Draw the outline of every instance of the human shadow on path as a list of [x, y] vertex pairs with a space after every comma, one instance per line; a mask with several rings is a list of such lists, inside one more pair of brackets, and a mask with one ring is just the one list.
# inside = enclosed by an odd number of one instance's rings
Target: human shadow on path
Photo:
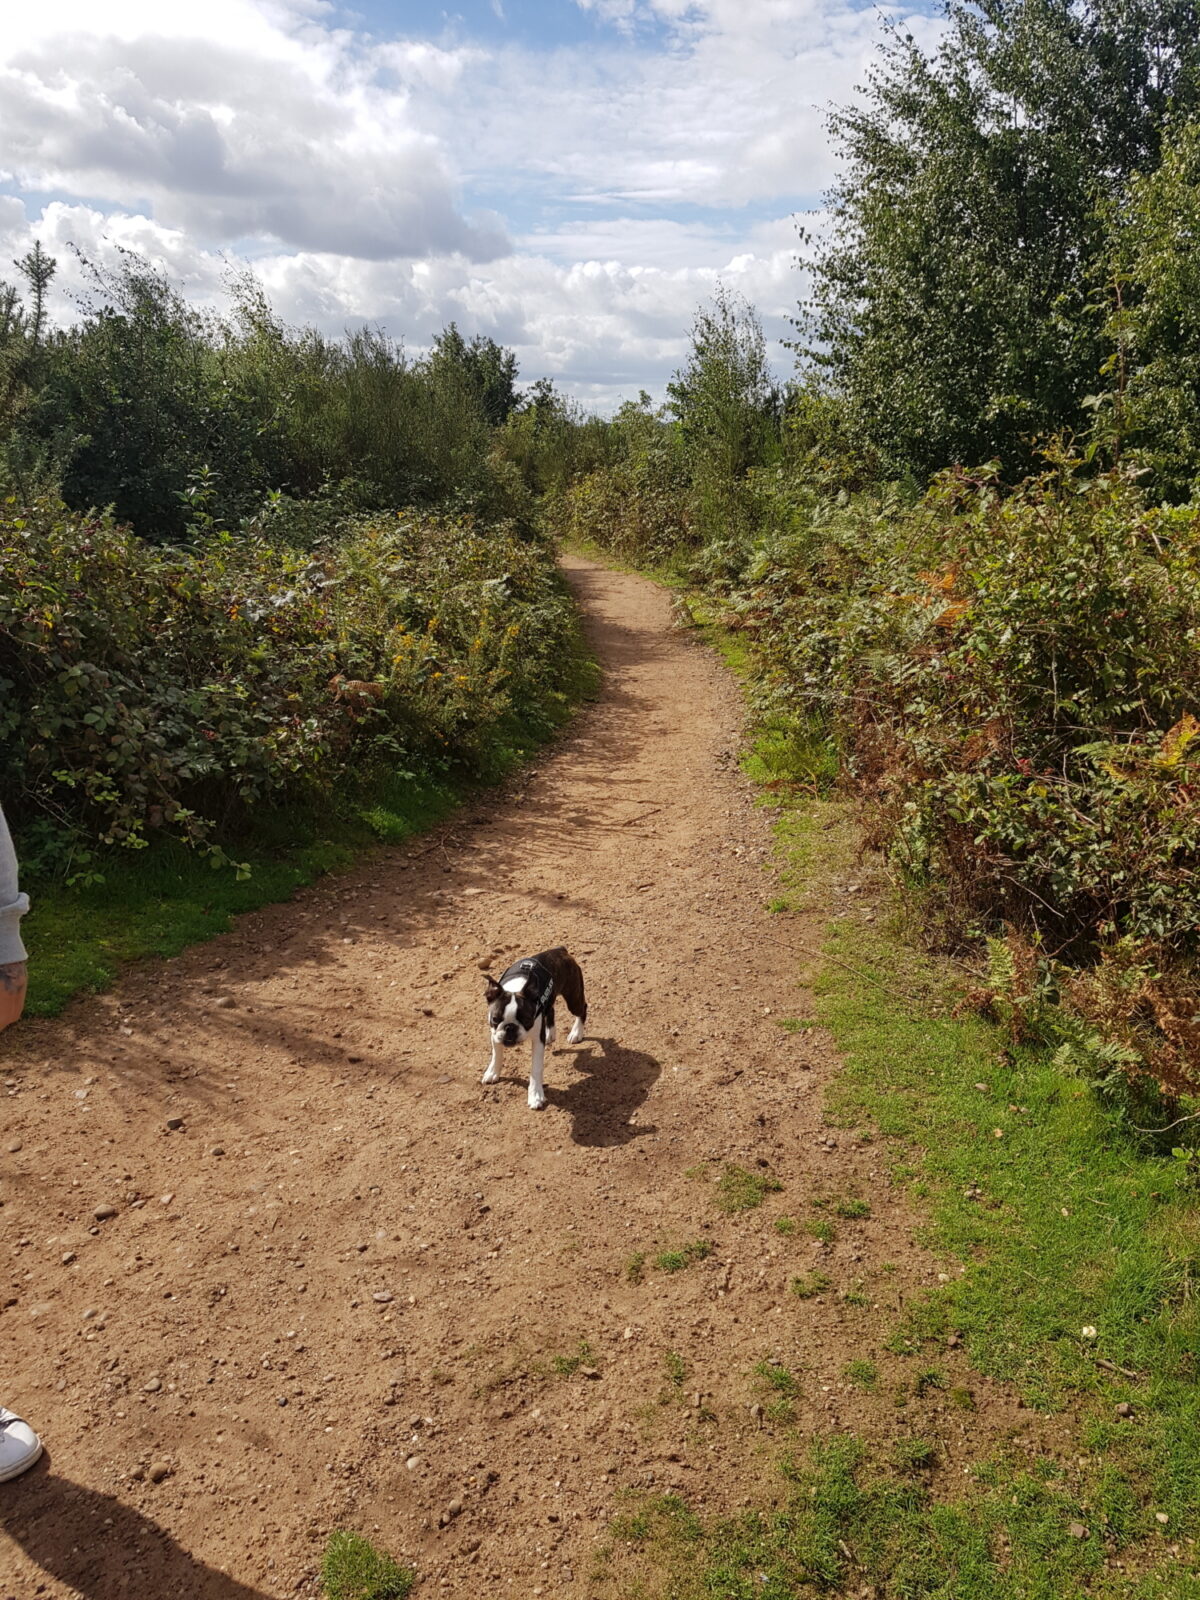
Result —
[[663, 1068], [650, 1055], [624, 1047], [610, 1037], [585, 1042], [570, 1061], [571, 1068], [581, 1076], [564, 1089], [547, 1085], [547, 1101], [568, 1111], [574, 1120], [570, 1136], [574, 1144], [597, 1147], [615, 1147], [656, 1131], [654, 1125], [629, 1126], [629, 1120], [646, 1099]]
[[[269, 1596], [198, 1561], [158, 1524], [130, 1506], [110, 1496], [59, 1477], [39, 1466], [21, 1479], [4, 1485], [0, 1501], [0, 1529], [14, 1540], [35, 1566], [84, 1600], [220, 1600], [269, 1600]], [[15, 1600], [16, 1591], [5, 1588], [0, 1579], [0, 1598]], [[40, 1583], [25, 1592], [32, 1594], [49, 1593], [48, 1586]]]

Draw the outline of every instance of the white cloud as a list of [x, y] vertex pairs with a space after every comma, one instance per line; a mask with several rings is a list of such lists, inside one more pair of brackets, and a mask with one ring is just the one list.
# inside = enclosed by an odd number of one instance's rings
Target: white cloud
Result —
[[372, 259], [391, 259], [458, 251], [480, 260], [497, 256], [508, 246], [495, 216], [469, 220], [461, 213], [450, 163], [440, 141], [420, 124], [412, 106], [412, 84], [447, 86], [454, 76], [449, 53], [415, 49], [362, 56], [350, 36], [302, 23], [286, 29], [249, 0], [219, 0], [212, 6], [154, 10], [128, 1], [91, 10], [89, 25], [75, 7], [51, 4], [37, 38], [29, 22], [5, 43], [0, 85], [5, 131], [5, 162], [28, 188], [68, 192], [126, 207], [150, 200], [156, 219], [212, 242], [251, 239]]
[[[477, 181], [495, 181], [513, 164], [591, 203], [687, 204], [728, 208], [785, 197], [816, 196], [834, 177], [835, 163], [824, 125], [829, 106], [847, 101], [875, 55], [882, 14], [893, 17], [920, 38], [933, 38], [942, 23], [895, 5], [858, 7], [841, 0], [707, 0], [702, 5], [670, 0], [597, 0], [584, 8], [633, 21], [650, 13], [673, 22], [672, 48], [557, 53], [534, 64], [523, 50], [466, 69], [463, 83], [474, 88], [480, 112], [467, 159]], [[479, 93], [484, 72], [497, 92]], [[537, 93], [527, 92], [536, 70]]]
[[[833, 173], [822, 108], [848, 98], [878, 39], [878, 13], [844, 0], [577, 0], [619, 25], [610, 46], [532, 50], [443, 36], [372, 36], [332, 26], [323, 0], [206, 0], [204, 7], [147, 0], [46, 0], [8, 20], [0, 37], [0, 160], [26, 192], [64, 196], [27, 221], [18, 201], [0, 196], [0, 245], [11, 260], [37, 235], [62, 260], [55, 301], [64, 316], [80, 280], [67, 241], [103, 262], [122, 244], [161, 264], [198, 299], [219, 304], [232, 252], [251, 257], [283, 316], [337, 332], [349, 321], [377, 320], [418, 348], [451, 319], [516, 347], [526, 379], [546, 373], [579, 395], [606, 404], [643, 386], [658, 394], [685, 354], [690, 318], [721, 277], [758, 305], [771, 338], [782, 339], [800, 290], [792, 206], [827, 185]], [[925, 37], [939, 25], [916, 12], [907, 25]], [[785, 373], [791, 357], [776, 343], [776, 367]]]

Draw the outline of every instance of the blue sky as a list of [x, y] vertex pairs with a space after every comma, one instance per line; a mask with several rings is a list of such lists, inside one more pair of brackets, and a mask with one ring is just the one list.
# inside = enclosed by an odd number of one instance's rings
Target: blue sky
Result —
[[424, 3], [398, 4], [383, 0], [358, 5], [334, 5], [331, 15], [339, 25], [385, 37], [410, 36], [449, 42], [468, 40], [498, 45], [519, 44], [536, 51], [622, 44], [631, 49], [644, 48], [653, 35], [660, 43], [670, 43], [670, 30], [656, 14], [632, 19], [630, 27], [622, 28], [601, 7], [587, 8], [566, 0], [474, 0], [452, 7]]
[[[659, 396], [685, 354], [691, 316], [721, 280], [759, 308], [782, 375], [791, 363], [780, 342], [803, 285], [795, 264], [795, 212], [816, 206], [834, 171], [823, 111], [851, 95], [878, 42], [881, 11], [849, 0], [470, 0], [453, 7], [382, 0], [209, 0], [201, 7], [154, 0], [45, 0], [7, 22], [0, 39], [0, 252], [9, 260], [37, 237], [61, 259], [57, 313], [69, 317], [76, 270], [69, 244], [102, 261], [127, 247], [163, 265], [195, 299], [221, 307], [230, 269], [249, 258], [283, 316], [331, 330], [372, 319], [418, 351], [450, 320], [514, 346], [526, 381], [545, 374], [587, 406], [606, 410], [642, 387]], [[882, 10], [931, 40], [938, 26], [922, 7]]]

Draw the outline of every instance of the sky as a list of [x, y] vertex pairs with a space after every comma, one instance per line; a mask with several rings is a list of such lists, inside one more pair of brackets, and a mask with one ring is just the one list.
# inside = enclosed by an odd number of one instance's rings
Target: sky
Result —
[[282, 317], [335, 333], [364, 321], [378, 322], [416, 354], [452, 319], [465, 335], [485, 334], [516, 350], [523, 383], [545, 376], [589, 409], [606, 411], [645, 388], [657, 399], [686, 356], [691, 319], [721, 281], [758, 308], [780, 377], [793, 359], [782, 345], [804, 283], [796, 264], [798, 215], [818, 209], [835, 171], [824, 120], [829, 105], [848, 102], [873, 58], [885, 16], [932, 40], [938, 25], [924, 4], [814, 0], [469, 0], [448, 8], [428, 0], [39, 0], [8, 14], [0, 34], [0, 279], [36, 238], [59, 260], [53, 314], [69, 322], [84, 282], [75, 251], [103, 264], [127, 248], [160, 265], [195, 302], [223, 306], [230, 274], [249, 261]]

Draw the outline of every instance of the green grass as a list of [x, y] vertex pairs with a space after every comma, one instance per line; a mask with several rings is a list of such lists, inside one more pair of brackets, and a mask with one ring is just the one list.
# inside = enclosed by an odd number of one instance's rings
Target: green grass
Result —
[[776, 1232], [785, 1237], [789, 1237], [795, 1234], [797, 1230], [797, 1222], [793, 1217], [784, 1215], [775, 1218], [772, 1224]]
[[124, 964], [145, 957], [169, 957], [228, 930], [238, 915], [290, 898], [298, 888], [327, 873], [346, 868], [375, 845], [399, 843], [448, 819], [457, 808], [519, 767], [539, 745], [546, 743], [567, 723], [579, 703], [596, 695], [600, 671], [578, 638], [555, 689], [543, 703], [499, 720], [478, 752], [474, 770], [429, 776], [382, 778], [362, 793], [318, 806], [264, 807], [250, 834], [230, 846], [230, 853], [250, 867], [249, 877], [240, 878], [231, 867], [215, 869], [186, 847], [168, 840], [137, 852], [116, 849], [101, 853], [96, 864], [105, 881], [88, 886], [32, 879], [24, 884], [33, 906], [21, 927], [30, 954], [27, 1014], [56, 1015], [75, 993], [108, 988]]
[[676, 1352], [668, 1349], [664, 1354], [664, 1367], [669, 1381], [675, 1389], [680, 1389], [686, 1380], [688, 1369], [683, 1357]]
[[[862, 1219], [871, 1215], [870, 1203], [858, 1198], [833, 1195], [815, 1197], [809, 1202], [813, 1208], [819, 1210], [831, 1210], [840, 1217], [847, 1219]], [[818, 1233], [815, 1237], [823, 1237]]]
[[1108, 1538], [1137, 1518], [1137, 1509], [1118, 1490], [1101, 1491], [1085, 1510], [1060, 1474], [1045, 1463], [979, 1472], [968, 1495], [939, 1500], [927, 1481], [939, 1458], [935, 1445], [919, 1437], [894, 1440], [875, 1460], [862, 1441], [848, 1435], [817, 1441], [802, 1461], [782, 1458], [780, 1488], [771, 1508], [705, 1520], [676, 1495], [668, 1506], [649, 1499], [614, 1522], [612, 1530], [648, 1567], [669, 1575], [669, 1587], [638, 1587], [626, 1577], [622, 1595], [670, 1593], [674, 1600], [758, 1600], [813, 1600], [822, 1595], [874, 1595], [883, 1600], [1104, 1600], [1192, 1600], [1197, 1590], [1190, 1563], [1162, 1561], [1153, 1568], [1122, 1572], [1107, 1566]]
[[782, 1191], [783, 1185], [777, 1178], [766, 1172], [753, 1173], [731, 1163], [725, 1163], [714, 1192], [714, 1200], [719, 1210], [728, 1215], [736, 1214], [756, 1208], [762, 1204], [767, 1194]]
[[335, 1531], [328, 1540], [321, 1564], [321, 1583], [328, 1600], [406, 1600], [416, 1581], [416, 1574], [410, 1569], [402, 1568], [389, 1555], [379, 1553], [365, 1537], [349, 1531]]
[[[821, 986], [828, 1018], [847, 1055], [847, 1069], [836, 1091], [838, 1113], [874, 1120], [899, 1159], [919, 1150], [914, 1177], [930, 1193], [931, 1240], [946, 1259], [960, 1263], [949, 1282], [921, 1301], [893, 1338], [898, 1352], [941, 1349], [950, 1330], [958, 1331], [979, 1370], [1015, 1384], [1029, 1403], [1049, 1410], [1077, 1395], [1106, 1396], [1126, 1387], [1102, 1362], [1145, 1374], [1145, 1397], [1170, 1408], [1191, 1430], [1200, 1422], [1200, 1407], [1193, 1394], [1200, 1344], [1194, 1277], [1199, 1230], [1195, 1195], [1177, 1176], [1177, 1162], [1142, 1152], [1087, 1088], [1055, 1068], [1042, 1052], [1014, 1049], [1000, 1031], [980, 1021], [915, 1014], [901, 1000], [888, 1000], [879, 987], [830, 968]], [[942, 976], [909, 952], [857, 933], [853, 952], [863, 971], [916, 994]], [[840, 925], [830, 935], [837, 950], [849, 948]], [[988, 1081], [986, 1096], [973, 1086]]]
[[937, 1447], [927, 1440], [913, 1437], [907, 1437], [893, 1441], [888, 1453], [888, 1461], [899, 1472], [910, 1472], [931, 1468], [937, 1461]]
[[760, 1390], [767, 1402], [763, 1410], [767, 1419], [776, 1425], [785, 1426], [793, 1422], [795, 1417], [793, 1402], [802, 1392], [800, 1382], [789, 1368], [775, 1360], [757, 1362], [753, 1370]]
[[793, 1276], [790, 1285], [790, 1291], [802, 1299], [813, 1298], [829, 1288], [831, 1281], [827, 1275], [817, 1270]]
[[610, 1530], [615, 1538], [638, 1543], [690, 1542], [700, 1536], [700, 1523], [681, 1497], [675, 1494], [626, 1496], [634, 1504], [614, 1518]]
[[874, 1388], [878, 1379], [878, 1369], [874, 1362], [863, 1359], [856, 1359], [846, 1364], [843, 1370], [843, 1375], [848, 1381], [861, 1388], [870, 1390]]
[[833, 1224], [825, 1218], [809, 1218], [804, 1221], [805, 1231], [813, 1238], [823, 1243], [830, 1244], [836, 1236], [836, 1230]]
[[653, 1264], [658, 1270], [671, 1274], [682, 1270], [696, 1262], [706, 1259], [712, 1253], [713, 1247], [709, 1240], [698, 1240], [681, 1247], [664, 1251], [655, 1256]]
[[551, 1371], [560, 1376], [572, 1376], [582, 1367], [594, 1367], [596, 1358], [593, 1351], [587, 1341], [581, 1338], [573, 1352], [569, 1354], [558, 1353], [552, 1356], [550, 1362]]
[[[838, 1123], [873, 1125], [928, 1216], [927, 1241], [946, 1265], [948, 1282], [920, 1299], [893, 1330], [890, 1348], [916, 1365], [911, 1381], [915, 1395], [948, 1386], [943, 1368], [929, 1361], [955, 1332], [975, 1370], [1012, 1387], [1032, 1409], [1067, 1412], [1076, 1441], [1065, 1451], [1071, 1467], [1035, 1483], [1019, 1453], [980, 1465], [972, 1489], [939, 1506], [921, 1489], [866, 1571], [889, 1593], [962, 1597], [1171, 1596], [1198, 1592], [1194, 1554], [1178, 1565], [1163, 1555], [1163, 1513], [1174, 1541], [1200, 1535], [1200, 1317], [1194, 1289], [1200, 1230], [1195, 1197], [1168, 1158], [1146, 1154], [1085, 1086], [1056, 1069], [1043, 1051], [1014, 1049], [1001, 1030], [978, 1019], [951, 1019], [954, 975], [874, 928], [837, 922], [827, 934], [832, 960], [819, 981], [819, 1012], [847, 1059], [830, 1107]], [[878, 1505], [896, 1493], [859, 1452], [852, 1474], [857, 1486], [847, 1540], [857, 1551], [874, 1526]], [[943, 1568], [958, 1562], [957, 1587], [938, 1588], [932, 1577], [912, 1578], [935, 1550]], [[892, 1468], [903, 1473], [928, 1464], [911, 1440], [893, 1446]], [[947, 1397], [956, 1409], [974, 1409], [971, 1391], [958, 1384]], [[1129, 1573], [1103, 1567], [1105, 1549], [1125, 1552]], [[1133, 1403], [1133, 1417], [1117, 1418], [1119, 1401]], [[1089, 1529], [1084, 1539], [1068, 1536], [1072, 1523]]]
[[231, 868], [215, 868], [180, 844], [165, 842], [138, 853], [110, 851], [100, 858], [103, 883], [73, 888], [58, 882], [29, 883], [32, 907], [21, 928], [30, 955], [27, 1012], [33, 1015], [56, 1015], [76, 992], [106, 989], [124, 963], [147, 957], [168, 957], [228, 930], [236, 916], [291, 897], [298, 888], [327, 873], [345, 868], [373, 844], [399, 842], [446, 819], [463, 799], [463, 791], [447, 783], [398, 782], [390, 796], [380, 789], [362, 812], [320, 813], [299, 808], [263, 815], [254, 837], [236, 850], [251, 872], [241, 880]]
[[788, 1399], [796, 1398], [801, 1392], [800, 1383], [790, 1369], [778, 1362], [764, 1360], [755, 1364], [754, 1373], [766, 1390]]
[[643, 1280], [647, 1256], [645, 1251], [638, 1251], [631, 1254], [627, 1259], [624, 1265], [623, 1272], [627, 1281], [633, 1284], [639, 1284]]

